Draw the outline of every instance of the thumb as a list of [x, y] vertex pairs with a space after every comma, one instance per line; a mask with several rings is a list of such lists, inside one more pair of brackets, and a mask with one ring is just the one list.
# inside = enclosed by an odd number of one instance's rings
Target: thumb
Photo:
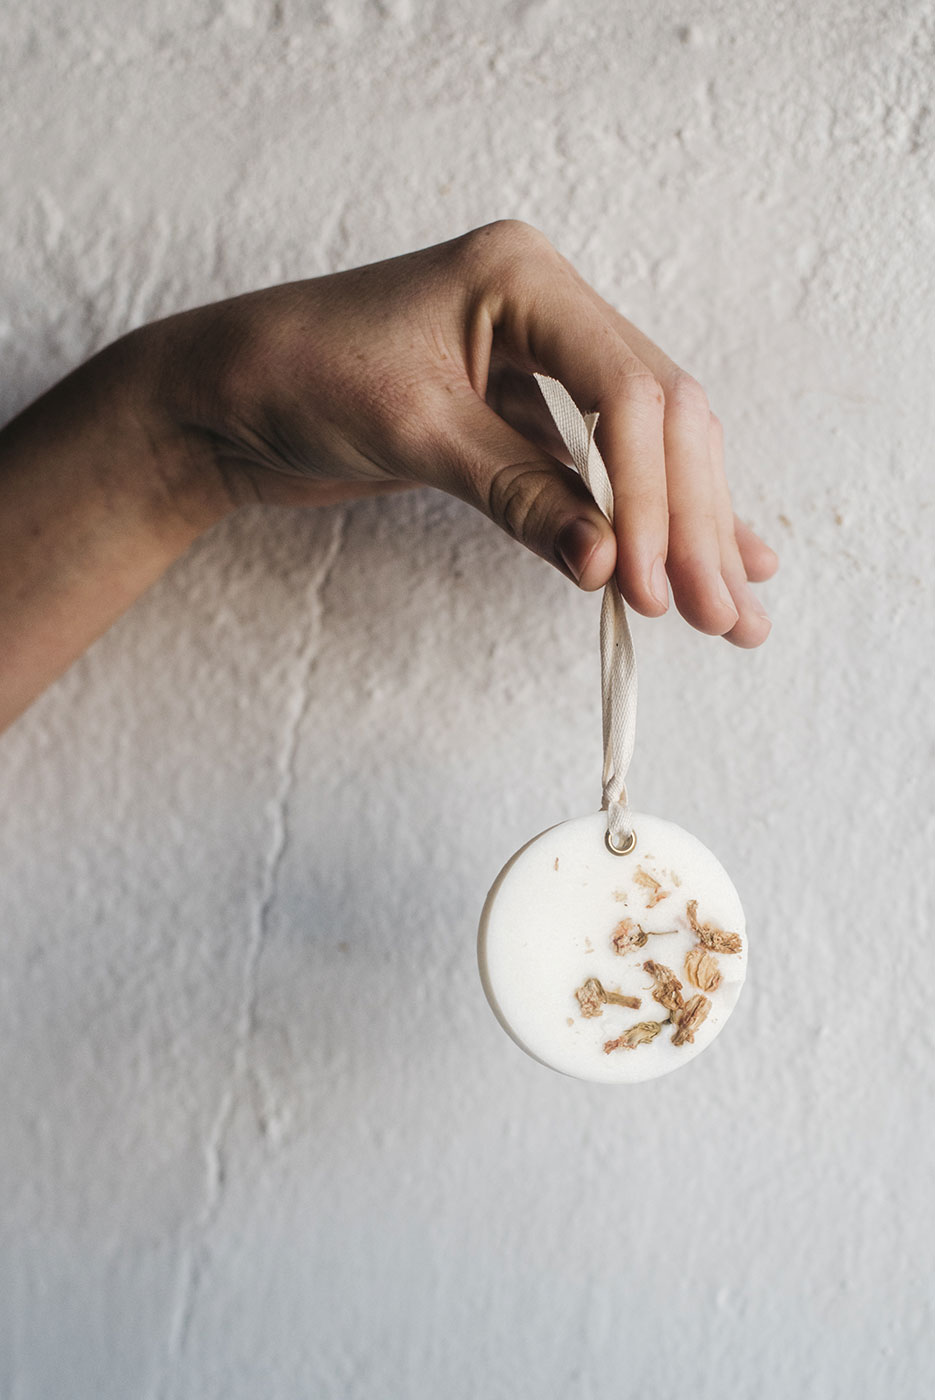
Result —
[[445, 487], [486, 514], [500, 527], [588, 591], [598, 589], [610, 579], [616, 563], [616, 542], [613, 529], [594, 501], [580, 476], [527, 440], [503, 420], [481, 399], [472, 393], [452, 421], [449, 435], [441, 447], [447, 469]]

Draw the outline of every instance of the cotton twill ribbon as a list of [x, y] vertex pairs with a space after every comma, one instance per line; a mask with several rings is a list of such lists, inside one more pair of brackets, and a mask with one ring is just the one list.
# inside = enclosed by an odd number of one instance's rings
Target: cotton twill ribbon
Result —
[[[615, 576], [605, 586], [602, 603], [600, 629], [604, 758], [602, 807], [607, 813], [608, 836], [613, 846], [624, 847], [633, 830], [625, 780], [635, 744], [637, 693], [636, 661], [625, 606]], [[582, 414], [564, 387], [557, 380], [537, 374], [537, 381], [551, 415], [576, 468], [602, 513], [613, 524], [613, 492], [605, 465], [593, 437], [599, 414]]]

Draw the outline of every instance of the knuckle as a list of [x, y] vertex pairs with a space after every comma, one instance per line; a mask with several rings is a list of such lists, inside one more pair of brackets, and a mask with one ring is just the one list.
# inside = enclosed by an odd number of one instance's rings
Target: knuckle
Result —
[[711, 413], [707, 396], [700, 383], [687, 373], [679, 370], [667, 387], [666, 401], [669, 409], [673, 412], [695, 421], [703, 421], [707, 426]]
[[643, 409], [654, 411], [665, 409], [666, 395], [662, 385], [650, 371], [641, 365], [639, 368], [631, 368], [622, 375], [620, 384], [621, 392], [629, 403]]
[[485, 225], [466, 234], [462, 240], [462, 250], [468, 262], [486, 265], [492, 263], [522, 265], [530, 260], [554, 251], [547, 237], [532, 225], [516, 219], [504, 219]]
[[501, 466], [491, 477], [487, 492], [487, 505], [490, 517], [516, 539], [526, 540], [531, 522], [547, 493], [549, 472], [537, 463], [519, 463]]
[[551, 248], [551, 244], [545, 234], [532, 225], [522, 220], [514, 219], [503, 219], [492, 223], [481, 229], [479, 233], [512, 249], [540, 249]]

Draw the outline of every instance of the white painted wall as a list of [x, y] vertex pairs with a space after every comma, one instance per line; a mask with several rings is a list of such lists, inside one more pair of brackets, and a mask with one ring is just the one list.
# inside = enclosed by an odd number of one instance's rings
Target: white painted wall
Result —
[[525, 837], [595, 805], [600, 762], [596, 605], [464, 506], [430, 493], [313, 516], [247, 512], [204, 540], [3, 739], [0, 784], [0, 1395], [6, 1400], [530, 1400], [653, 1395], [654, 1400], [870, 1400], [929, 1396], [935, 1369], [932, 1182], [935, 1157], [931, 848], [935, 184], [935, 29], [929, 0], [749, 0], [708, 4], [299, 0], [31, 0], [3, 16], [2, 405], [6, 417], [100, 344], [145, 319], [257, 286], [350, 266], [448, 237], [501, 215], [527, 218], [705, 384], [727, 428], [738, 509], [783, 551], [782, 576], [765, 590], [776, 626], [762, 653], [740, 654], [673, 619], [637, 625], [642, 704], [632, 792], [637, 805], [686, 824], [719, 853], [746, 900], [752, 973], [732, 1024], [710, 1052], [671, 1079], [615, 1092], [562, 1079], [521, 1056], [488, 1012], [474, 966], [475, 921], [491, 876]]

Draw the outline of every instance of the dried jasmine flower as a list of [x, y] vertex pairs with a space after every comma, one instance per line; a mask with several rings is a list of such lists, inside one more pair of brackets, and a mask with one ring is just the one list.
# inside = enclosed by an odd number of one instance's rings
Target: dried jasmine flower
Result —
[[672, 1037], [672, 1043], [677, 1046], [694, 1041], [695, 1032], [706, 1018], [711, 1006], [710, 999], [699, 993], [692, 996], [679, 1010], [672, 1012], [671, 1021], [677, 1027]]
[[604, 1004], [615, 1004], [630, 1009], [640, 1009], [641, 998], [613, 991], [607, 991], [597, 978], [589, 978], [575, 993], [583, 1016], [589, 1018], [601, 1016]]
[[683, 1009], [685, 1004], [681, 993], [682, 984], [671, 969], [652, 960], [648, 960], [643, 963], [643, 969], [654, 978], [654, 986], [652, 992], [653, 998], [672, 1014]]
[[660, 1021], [649, 1021], [639, 1023], [630, 1028], [617, 1038], [605, 1042], [603, 1048], [605, 1054], [609, 1054], [613, 1051], [619, 1049], [633, 1049], [642, 1044], [650, 1043], [660, 1032], [662, 1028], [668, 1022]]
[[691, 949], [685, 956], [685, 970], [689, 981], [703, 992], [714, 992], [720, 984], [721, 976], [716, 960], [713, 955], [700, 945]]
[[[670, 995], [675, 996], [680, 992], [682, 985], [675, 973], [670, 967], [650, 959], [643, 962], [643, 970], [649, 973], [656, 983], [654, 991], [663, 991]], [[681, 998], [677, 1004], [681, 1005]]]
[[611, 936], [611, 942], [614, 949], [618, 954], [623, 955], [632, 950], [644, 947], [650, 937], [676, 934], [679, 929], [646, 930], [627, 917], [619, 923]]
[[701, 924], [697, 916], [697, 900], [690, 900], [687, 905], [687, 914], [690, 925], [704, 947], [713, 952], [728, 954], [740, 954], [742, 947], [741, 935], [725, 931], [715, 924]]
[[615, 952], [622, 955], [633, 949], [643, 947], [647, 941], [648, 935], [641, 927], [628, 918], [624, 918], [617, 926], [611, 937], [611, 942]]
[[602, 985], [597, 978], [589, 978], [575, 992], [583, 1017], [590, 1018], [602, 1015], [606, 996]]

